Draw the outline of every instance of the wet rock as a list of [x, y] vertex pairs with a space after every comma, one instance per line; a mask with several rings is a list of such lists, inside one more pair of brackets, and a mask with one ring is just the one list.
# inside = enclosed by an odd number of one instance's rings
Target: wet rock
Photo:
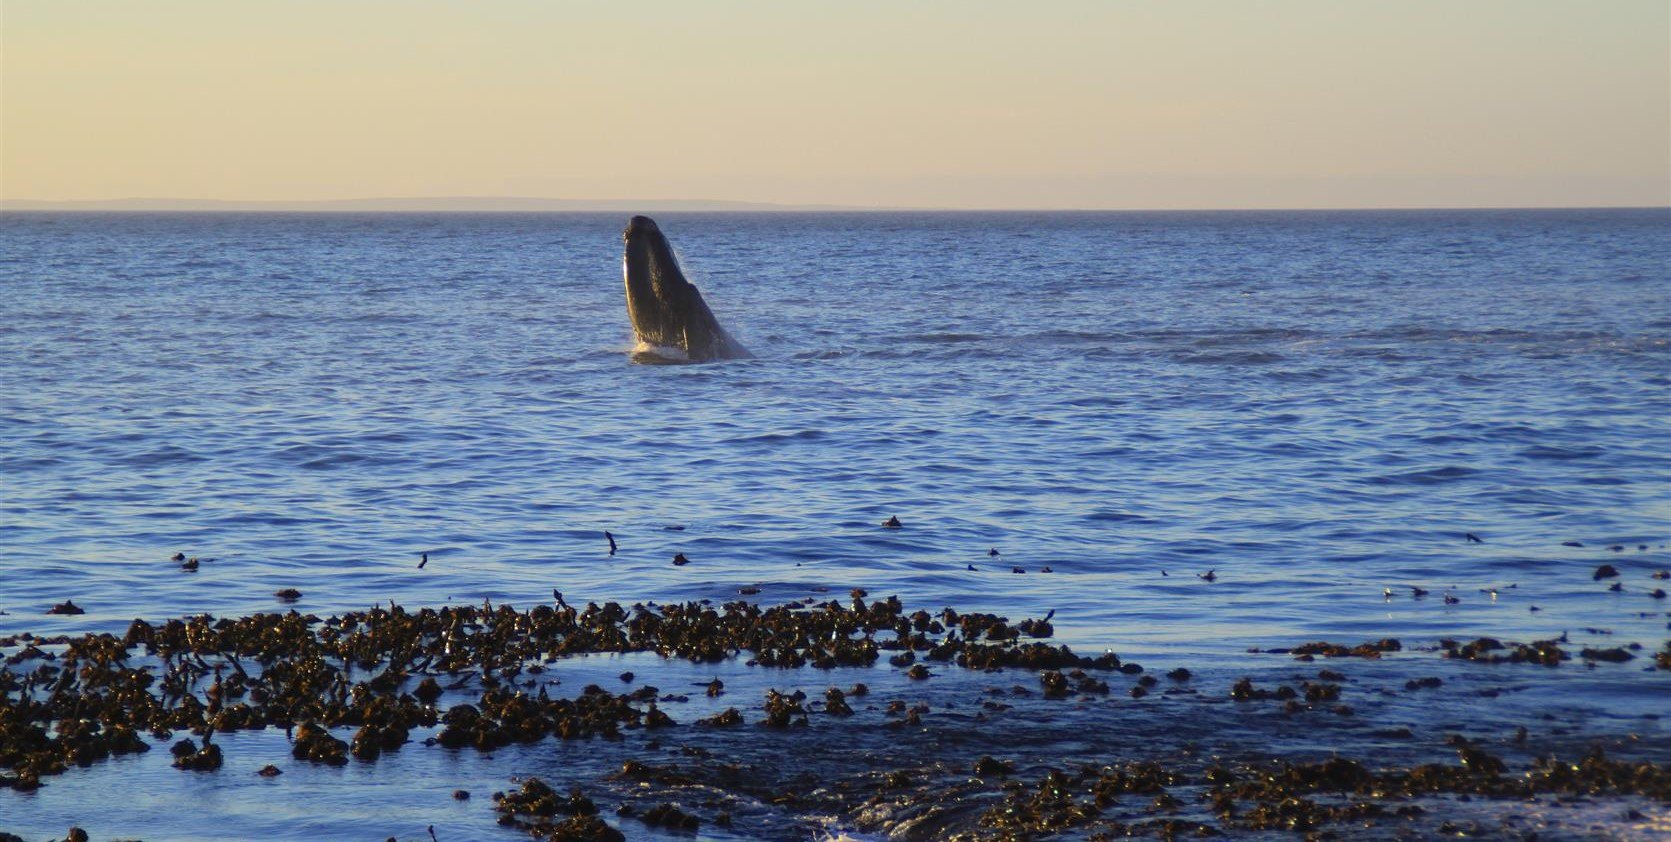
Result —
[[495, 808], [501, 815], [501, 823], [508, 823], [506, 819], [519, 816], [548, 817], [560, 814], [577, 816], [598, 814], [598, 809], [593, 801], [582, 794], [579, 789], [574, 789], [566, 796], [560, 796], [542, 780], [536, 777], [530, 777], [521, 781], [520, 788], [510, 793], [494, 793]]
[[696, 724], [707, 727], [727, 727], [744, 724], [744, 720], [737, 708], [729, 708], [722, 713], [709, 717], [696, 720]]
[[1490, 776], [1498, 776], [1504, 774], [1507, 770], [1506, 764], [1500, 759], [1482, 750], [1473, 747], [1463, 746], [1458, 751], [1463, 765], [1471, 772], [1478, 774]]
[[1460, 644], [1451, 640], [1440, 641], [1447, 657], [1491, 663], [1530, 663], [1548, 666], [1555, 666], [1571, 657], [1554, 640], [1536, 641], [1531, 644], [1519, 644], [1507, 645], [1493, 638], [1480, 638], [1468, 644]]
[[1300, 695], [1294, 688], [1284, 685], [1279, 686], [1274, 690], [1267, 690], [1255, 687], [1250, 677], [1243, 677], [1234, 684], [1231, 690], [1231, 698], [1237, 701], [1272, 700], [1285, 701], [1295, 699]]
[[671, 803], [664, 803], [646, 811], [640, 818], [644, 823], [653, 827], [661, 827], [678, 830], [693, 831], [699, 829], [701, 822], [696, 817], [684, 812]]
[[381, 754], [383, 741], [379, 730], [372, 726], [365, 726], [355, 733], [349, 742], [349, 751], [357, 759], [364, 761], [374, 760]]
[[799, 699], [784, 695], [775, 690], [768, 690], [764, 707], [766, 716], [761, 725], [772, 728], [787, 728], [793, 726], [803, 726], [807, 724], [807, 715]]
[[1351, 647], [1325, 642], [1310, 643], [1295, 647], [1290, 651], [1294, 656], [1317, 655], [1331, 658], [1346, 657], [1354, 657], [1374, 659], [1380, 658], [1383, 653], [1401, 651], [1403, 645], [1396, 639], [1389, 638], [1378, 641], [1364, 643]]
[[1315, 704], [1321, 702], [1338, 700], [1340, 693], [1340, 685], [1328, 683], [1316, 683], [1306, 682], [1302, 685], [1307, 703]]
[[434, 704], [443, 694], [443, 689], [433, 676], [426, 676], [414, 690], [414, 696], [425, 704]]
[[908, 773], [902, 770], [898, 770], [887, 774], [883, 776], [881, 783], [882, 789], [903, 789], [912, 786], [915, 782], [912, 776]]
[[330, 735], [328, 731], [312, 722], [306, 722], [296, 730], [292, 747], [292, 755], [297, 759], [328, 765], [338, 766], [347, 764], [347, 754], [349, 747], [347, 743]]
[[[597, 805], [578, 790], [573, 788], [567, 796], [560, 796], [539, 778], [531, 777], [522, 781], [519, 789], [510, 793], [495, 793], [493, 797], [500, 824], [519, 827], [539, 839], [575, 842], [617, 842], [625, 837], [599, 818]], [[468, 798], [468, 794], [460, 790], [454, 796]]]
[[655, 703], [651, 702], [644, 714], [644, 728], [651, 729], [674, 727], [676, 724], [672, 718], [658, 708]]
[[1050, 621], [1055, 612], [1051, 611], [1046, 617], [1037, 620], [1031, 619], [1022, 621], [1017, 628], [1021, 633], [1034, 638], [1048, 638], [1053, 636], [1054, 628]]
[[827, 713], [838, 716], [852, 716], [854, 712], [851, 707], [846, 701], [845, 695], [839, 688], [831, 687], [826, 690], [825, 707]]
[[1060, 699], [1067, 698], [1071, 693], [1067, 679], [1061, 672], [1054, 670], [1048, 670], [1040, 673], [1039, 679], [1043, 687], [1043, 696], [1047, 699]]
[[538, 838], [553, 842], [624, 842], [624, 835], [597, 816], [587, 815], [583, 816], [571, 816], [554, 823], [537, 825], [533, 832]]
[[1600, 661], [1614, 663], [1620, 663], [1630, 660], [1634, 657], [1632, 653], [1623, 647], [1613, 647], [1604, 649], [1583, 648], [1580, 652], [1580, 656], [1587, 661]]
[[193, 753], [182, 756], [177, 756], [172, 765], [176, 768], [191, 771], [211, 771], [219, 769], [223, 764], [223, 757], [219, 745], [206, 744], [203, 748]]

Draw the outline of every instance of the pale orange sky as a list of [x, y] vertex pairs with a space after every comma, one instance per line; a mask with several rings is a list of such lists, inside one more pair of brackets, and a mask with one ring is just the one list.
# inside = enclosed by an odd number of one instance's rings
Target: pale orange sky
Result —
[[432, 196], [524, 196], [593, 199], [714, 199], [879, 206], [1128, 208], [1671, 205], [1671, 3], [1660, 0], [1426, 2], [1422, 0], [1091, 2], [589, 2], [369, 0], [5, 0], [0, 9], [0, 198], [54, 200], [146, 197], [251, 200]]

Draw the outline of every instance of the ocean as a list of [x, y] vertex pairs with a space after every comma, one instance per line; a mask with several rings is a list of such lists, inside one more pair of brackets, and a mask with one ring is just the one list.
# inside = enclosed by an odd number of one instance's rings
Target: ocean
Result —
[[[1400, 638], [1406, 651], [1360, 667], [1390, 688], [1429, 674], [1461, 687], [1513, 687], [1501, 697], [1449, 690], [1357, 702], [1432, 739], [1406, 751], [1415, 760], [1443, 751], [1444, 724], [1560, 720], [1564, 740], [1671, 763], [1671, 672], [1648, 668], [1669, 633], [1665, 582], [1650, 577], [1671, 559], [1671, 209], [1634, 210], [974, 213], [675, 213], [656, 216], [719, 320], [757, 358], [686, 366], [633, 365], [620, 275], [622, 214], [3, 214], [0, 226], [0, 635], [123, 632], [131, 620], [296, 610], [323, 616], [373, 607], [551, 603], [727, 601], [843, 598], [854, 587], [916, 607], [1053, 618], [1056, 643], [1210, 676], [1287, 676], [1294, 659], [1247, 650]], [[414, 745], [395, 759], [258, 780], [251, 770], [286, 754], [282, 732], [231, 736], [222, 773], [173, 771], [163, 750], [71, 770], [32, 793], [0, 791], [0, 829], [43, 839], [78, 821], [98, 838], [427, 838], [516, 838], [497, 827], [485, 791], [576, 763], [544, 748], [497, 762]], [[1426, 651], [1446, 638], [1533, 641], [1565, 635], [1573, 648], [1642, 645], [1626, 664], [1455, 664]], [[734, 830], [705, 825], [711, 838], [804, 838], [810, 822], [834, 834], [875, 832], [854, 816], [762, 807]], [[1240, 736], [1253, 750], [1398, 752], [1357, 732], [1310, 733], [1276, 717]], [[1192, 714], [1103, 721], [1084, 708], [1075, 721], [1160, 750]], [[857, 679], [729, 664], [727, 684], [820, 688]], [[613, 677], [619, 658], [684, 681], [707, 680], [690, 663], [594, 656], [572, 668]], [[1020, 755], [1089, 757], [1107, 746], [1061, 747], [1046, 729], [1007, 737]], [[1569, 832], [1635, 833], [1611, 808]], [[915, 750], [963, 762], [943, 738]], [[482, 796], [465, 803], [446, 797], [464, 779]], [[233, 770], [238, 739], [260, 763]], [[46, 616], [67, 599], [87, 613]]]

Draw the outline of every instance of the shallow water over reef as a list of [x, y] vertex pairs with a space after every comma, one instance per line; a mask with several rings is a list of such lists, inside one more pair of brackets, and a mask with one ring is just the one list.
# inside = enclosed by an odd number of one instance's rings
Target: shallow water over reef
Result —
[[[621, 217], [610, 215], [0, 214], [0, 635], [122, 632], [131, 619], [298, 610], [323, 616], [375, 605], [514, 604], [656, 601], [842, 599], [854, 586], [934, 612], [944, 605], [1020, 618], [1054, 612], [1055, 639], [1091, 655], [1109, 648], [1157, 673], [1188, 666], [1201, 694], [1130, 699], [1123, 676], [1107, 700], [1023, 700], [978, 729], [962, 718], [995, 688], [1038, 687], [1037, 675], [947, 671], [922, 683], [887, 665], [829, 673], [596, 655], [551, 667], [564, 694], [630, 669], [662, 689], [721, 675], [751, 721], [766, 690], [871, 683], [878, 708], [780, 740], [746, 728], [736, 737], [630, 735], [620, 744], [546, 742], [484, 756], [417, 744], [369, 765], [292, 766], [272, 780], [252, 771], [289, 756], [282, 731], [227, 734], [225, 770], [182, 774], [163, 750], [54, 775], [34, 794], [0, 791], [0, 827], [33, 839], [62, 834], [73, 817], [102, 838], [315, 837], [504, 838], [485, 795], [523, 774], [574, 778], [603, 803], [634, 791], [592, 772], [689, 745], [762, 767], [802, 763], [825, 785], [914, 761], [965, 774], [974, 756], [1002, 753], [1024, 773], [1047, 764], [1210, 753], [1323, 757], [1338, 749], [1400, 763], [1455, 761], [1446, 733], [1498, 739], [1526, 724], [1531, 746], [1569, 755], [1597, 742], [1624, 756], [1670, 762], [1671, 673], [1644, 669], [1667, 636], [1666, 569], [1671, 528], [1671, 211], [663, 215], [658, 218], [718, 318], [758, 359], [713, 365], [633, 366], [619, 274]], [[1245, 649], [1400, 638], [1406, 651], [1344, 668], [1353, 716], [1247, 712], [1227, 695], [1242, 674], [1263, 685], [1322, 667]], [[1554, 639], [1566, 633], [1571, 651], [1642, 645], [1626, 663], [1472, 664], [1420, 650], [1446, 638]], [[736, 839], [806, 831], [817, 811], [737, 812]], [[885, 698], [930, 704], [922, 731], [886, 728]], [[1642, 825], [1606, 804], [1560, 808], [1620, 835]], [[680, 723], [711, 714], [700, 694], [666, 709]], [[829, 815], [830, 828], [862, 831], [853, 814]], [[1414, 736], [1390, 743], [1372, 732], [1399, 726]], [[1409, 692], [1404, 683], [1432, 675], [1444, 686]], [[67, 598], [88, 613], [46, 616]]]

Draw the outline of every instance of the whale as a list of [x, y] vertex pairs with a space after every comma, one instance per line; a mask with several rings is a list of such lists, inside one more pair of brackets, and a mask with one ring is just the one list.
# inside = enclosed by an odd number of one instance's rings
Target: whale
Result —
[[637, 341], [632, 358], [641, 362], [700, 362], [752, 358], [752, 354], [722, 328], [696, 287], [687, 280], [668, 240], [651, 218], [641, 215], [632, 217], [624, 231], [623, 271], [628, 315]]

